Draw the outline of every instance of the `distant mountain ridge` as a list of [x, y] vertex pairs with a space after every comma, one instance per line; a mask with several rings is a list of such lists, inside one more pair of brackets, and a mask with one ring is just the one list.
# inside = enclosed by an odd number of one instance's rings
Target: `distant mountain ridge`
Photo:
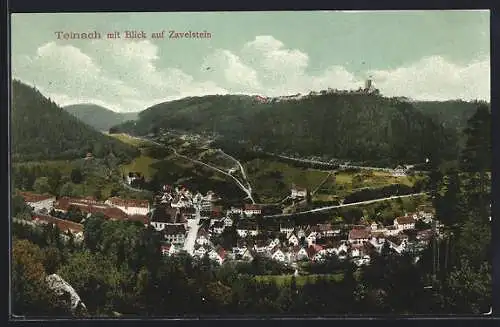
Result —
[[100, 131], [108, 131], [110, 127], [128, 121], [136, 120], [138, 116], [138, 112], [128, 113], [122, 113], [116, 112], [95, 104], [76, 104], [63, 107], [68, 112], [82, 121]]
[[397, 98], [389, 98], [373, 94], [354, 93], [335, 93], [304, 97], [296, 100], [275, 102], [261, 101], [254, 96], [218, 95], [193, 97], [157, 104], [141, 112], [137, 121], [115, 126], [115, 130], [140, 135], [145, 135], [163, 128], [215, 134], [220, 135], [219, 142], [236, 143], [262, 147], [263, 151], [304, 155], [327, 155], [332, 157], [382, 165], [391, 165], [403, 162], [419, 163], [429, 158], [445, 158], [454, 160], [458, 152], [458, 132], [456, 126], [463, 123], [457, 123], [450, 127], [440, 121], [449, 115], [431, 115], [427, 112], [440, 105], [417, 104]]
[[82, 158], [90, 151], [94, 157], [104, 157], [111, 154], [123, 160], [128, 160], [138, 155], [139, 151], [131, 146], [97, 131], [64, 110], [36, 89], [15, 79], [12, 83], [11, 133], [11, 155], [13, 161], [49, 160]]

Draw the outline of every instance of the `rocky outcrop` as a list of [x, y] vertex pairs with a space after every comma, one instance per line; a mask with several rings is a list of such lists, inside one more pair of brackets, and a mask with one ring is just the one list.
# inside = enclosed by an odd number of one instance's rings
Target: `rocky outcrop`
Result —
[[86, 307], [77, 293], [73, 288], [73, 287], [57, 274], [50, 274], [46, 279], [48, 284], [51, 289], [55, 291], [59, 295], [64, 296], [69, 294], [70, 298], [71, 311], [74, 313], [79, 312], [86, 312]]

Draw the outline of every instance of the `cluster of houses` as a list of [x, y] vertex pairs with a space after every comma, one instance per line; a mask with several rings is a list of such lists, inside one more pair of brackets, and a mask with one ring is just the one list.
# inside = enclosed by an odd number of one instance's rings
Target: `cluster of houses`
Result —
[[[260, 229], [254, 219], [233, 219], [238, 215], [242, 215], [244, 211], [231, 208], [228, 216], [218, 219], [211, 219], [209, 223], [199, 229], [197, 235], [194, 256], [199, 257], [206, 255], [220, 263], [226, 260], [251, 260], [257, 255], [264, 256], [283, 263], [292, 264], [298, 261], [306, 260], [318, 262], [324, 260], [328, 257], [334, 255], [341, 260], [349, 259], [358, 265], [369, 264], [371, 255], [375, 252], [380, 253], [385, 244], [391, 250], [399, 254], [409, 250], [412, 245], [423, 246], [429, 242], [435, 234], [435, 230], [431, 229], [416, 231], [415, 226], [416, 221], [432, 222], [432, 214], [422, 211], [396, 218], [391, 226], [383, 226], [374, 222], [369, 225], [354, 226], [346, 236], [341, 229], [328, 224], [319, 224], [315, 226], [295, 226], [290, 222], [280, 224], [273, 237], [269, 237], [269, 228]], [[227, 227], [233, 227], [238, 235], [238, 245], [231, 249], [224, 249], [211, 242], [213, 236], [222, 234]], [[408, 231], [414, 231], [414, 237], [410, 238]], [[169, 248], [168, 255], [176, 253]]]
[[[259, 225], [254, 217], [263, 215], [261, 205], [247, 204], [226, 210], [214, 204], [219, 198], [210, 190], [205, 196], [198, 192], [194, 194], [185, 187], [172, 187], [165, 184], [161, 193], [154, 199], [155, 204], [152, 209], [148, 201], [138, 200], [126, 200], [114, 197], [102, 202], [90, 197], [84, 198], [54, 197], [29, 193], [20, 193], [28, 204], [35, 210], [34, 223], [54, 223], [63, 231], [68, 231], [81, 236], [83, 231], [82, 225], [47, 215], [43, 212], [67, 212], [71, 207], [79, 208], [82, 213], [89, 215], [101, 212], [109, 219], [120, 220], [137, 220], [153, 227], [164, 235], [164, 244], [161, 249], [164, 255], [173, 255], [184, 249], [188, 237], [194, 237], [194, 248], [192, 254], [196, 257], [206, 256], [220, 263], [229, 260], [252, 260], [256, 255], [265, 256], [277, 261], [290, 264], [302, 260], [320, 261], [334, 254], [341, 260], [348, 259], [359, 265], [368, 264], [372, 253], [382, 251], [384, 244], [397, 253], [408, 251], [412, 245], [426, 245], [436, 233], [436, 229], [415, 230], [415, 223], [420, 220], [428, 224], [433, 222], [433, 213], [423, 210], [395, 218], [391, 226], [384, 226], [375, 222], [352, 227], [348, 232], [330, 224], [320, 224], [313, 226], [296, 226], [290, 221], [284, 221]], [[237, 234], [237, 245], [231, 249], [225, 249], [213, 243], [214, 236], [221, 236], [228, 227]], [[294, 186], [291, 195], [296, 198], [303, 198], [308, 191]]]
[[148, 200], [138, 200], [122, 199], [118, 197], [113, 197], [103, 202], [99, 201], [92, 197], [78, 198], [66, 197], [62, 197], [57, 200], [55, 196], [35, 194], [28, 192], [18, 192], [23, 198], [27, 205], [31, 206], [35, 214], [46, 216], [50, 213], [66, 213], [73, 209], [78, 209], [85, 218], [93, 214], [102, 213], [107, 219], [116, 220], [130, 220], [143, 222], [146, 226], [149, 222], [150, 204]]

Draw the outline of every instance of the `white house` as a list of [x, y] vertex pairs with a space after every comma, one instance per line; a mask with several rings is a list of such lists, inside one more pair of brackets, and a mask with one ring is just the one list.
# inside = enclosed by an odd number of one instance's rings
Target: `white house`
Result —
[[201, 246], [197, 248], [194, 252], [194, 256], [201, 257], [202, 257], [208, 252], [206, 248], [203, 246]]
[[220, 265], [222, 264], [225, 258], [225, 251], [222, 249], [218, 251], [215, 251], [213, 248], [208, 254], [208, 255], [210, 259], [215, 261]]
[[185, 241], [186, 234], [186, 230], [184, 226], [185, 225], [180, 224], [178, 225], [166, 225], [164, 229], [164, 233], [166, 241], [169, 243], [180, 245], [183, 245]]
[[261, 210], [260, 206], [256, 205], [254, 205], [246, 204], [244, 210], [245, 215], [248, 216], [259, 215], [261, 214]]
[[223, 221], [216, 221], [212, 226], [213, 232], [216, 234], [221, 234], [224, 230], [225, 226]]
[[233, 220], [229, 217], [225, 217], [223, 220], [224, 226], [227, 227], [231, 227], [233, 224]]
[[306, 248], [302, 247], [296, 247], [294, 252], [295, 260], [297, 261], [304, 260], [309, 258], [308, 255]]
[[255, 252], [260, 253], [264, 253], [271, 250], [268, 249], [268, 245], [267, 245], [265, 240], [257, 240], [254, 245], [254, 248]]
[[375, 249], [378, 253], [380, 253], [382, 249], [385, 242], [385, 237], [375, 237], [375, 236], [371, 238], [369, 242]]
[[278, 248], [280, 247], [274, 247], [276, 248], [272, 250], [271, 255], [271, 259], [281, 262], [285, 262], [286, 261], [286, 257], [284, 253]]
[[403, 238], [393, 237], [389, 237], [387, 240], [391, 249], [394, 249], [397, 253], [401, 253], [405, 251], [406, 250], [408, 246], [408, 242], [407, 239]]
[[306, 236], [306, 240], [309, 247], [310, 246], [314, 244], [315, 244], [317, 235], [317, 232], [311, 231], [307, 237]]
[[257, 223], [246, 220], [240, 220], [240, 221], [237, 227], [237, 232], [240, 237], [245, 237], [249, 235], [255, 236], [258, 235]]
[[279, 239], [275, 238], [277, 239], [271, 240], [269, 241], [267, 245], [267, 250], [270, 251], [276, 246], [279, 245], [280, 242]]
[[243, 209], [241, 208], [231, 207], [229, 211], [228, 209], [228, 213], [233, 214], [240, 214], [240, 216], [243, 212]]
[[399, 230], [404, 230], [415, 229], [415, 218], [414, 220], [413, 216], [402, 216], [404, 217], [399, 217], [395, 219], [394, 220], [394, 227]]
[[293, 186], [291, 190], [291, 198], [294, 199], [301, 198], [305, 198], [307, 195], [307, 190], [308, 189], [304, 188]]
[[163, 245], [161, 248], [162, 254], [164, 255], [168, 255], [170, 256], [176, 253], [177, 251], [177, 249], [175, 245], [173, 244], [169, 245]]
[[116, 197], [112, 197], [105, 201], [105, 204], [118, 208], [124, 212], [129, 215], [147, 215], [150, 211], [150, 205], [148, 200], [130, 200], [132, 199], [127, 200]]
[[288, 241], [289, 243], [295, 245], [293, 246], [298, 246], [300, 242], [298, 238], [295, 234], [292, 233], [288, 239]]
[[57, 199], [53, 196], [49, 195], [44, 195], [36, 194], [25, 192], [20, 192], [20, 194], [23, 198], [27, 205], [31, 206], [35, 212], [38, 212], [43, 209], [47, 210], [47, 212], [50, 212], [53, 208], [54, 203]]
[[293, 224], [289, 223], [282, 223], [284, 224], [280, 224], [280, 232], [283, 233], [288, 234], [294, 231], [294, 228]]
[[209, 235], [205, 229], [204, 228], [200, 228], [196, 239], [196, 243], [200, 245], [206, 245], [210, 244], [210, 239]]

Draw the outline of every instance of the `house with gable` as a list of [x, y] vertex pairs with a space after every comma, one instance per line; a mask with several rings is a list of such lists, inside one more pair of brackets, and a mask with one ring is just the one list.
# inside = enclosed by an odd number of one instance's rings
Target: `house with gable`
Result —
[[276, 246], [275, 248], [271, 250], [270, 256], [272, 260], [278, 261], [281, 262], [285, 262], [287, 258], [286, 259], [285, 253], [281, 250], [279, 246]]
[[400, 236], [389, 236], [387, 238], [390, 248], [397, 252], [399, 254], [403, 253], [408, 247], [408, 239]]
[[362, 244], [369, 241], [370, 237], [370, 230], [366, 228], [361, 227], [357, 227], [352, 229], [349, 233], [348, 240], [351, 244]]
[[250, 217], [256, 215], [260, 215], [262, 212], [261, 206], [253, 204], [245, 204], [244, 209], [244, 214], [248, 217]]
[[292, 185], [290, 197], [293, 199], [303, 199], [307, 197], [307, 189], [296, 185]]
[[288, 235], [288, 234], [293, 232], [294, 230], [294, 224], [292, 222], [288, 221], [280, 223], [280, 232]]
[[224, 218], [223, 219], [224, 227], [232, 227], [233, 223], [233, 220], [229, 215]]
[[215, 234], [221, 234], [224, 230], [225, 226], [223, 221], [221, 220], [219, 221], [215, 221], [212, 226], [211, 228]]
[[163, 232], [165, 236], [166, 241], [169, 243], [179, 245], [183, 245], [185, 241], [186, 235], [186, 230], [184, 225], [168, 225], [164, 228]]
[[245, 219], [238, 221], [237, 232], [240, 237], [246, 237], [249, 235], [254, 236], [258, 235], [258, 227], [256, 222], [251, 220]]
[[288, 242], [294, 246], [298, 246], [300, 242], [299, 238], [293, 233], [288, 237]]
[[195, 247], [195, 251], [194, 251], [193, 255], [199, 258], [201, 258], [205, 256], [209, 251], [208, 247], [201, 245], [197, 244]]
[[395, 219], [394, 220], [394, 227], [398, 230], [400, 231], [403, 230], [415, 229], [415, 219], [412, 217], [414, 216], [406, 215], [408, 216], [398, 217]]
[[199, 228], [196, 240], [196, 244], [203, 245], [209, 245], [210, 243], [210, 236], [207, 231], [203, 228]]
[[295, 246], [292, 248], [293, 258], [296, 261], [308, 260], [309, 258], [308, 252], [307, 251], [305, 247], [301, 246]]
[[163, 255], [167, 255], [169, 256], [173, 255], [178, 252], [177, 249], [177, 247], [173, 244], [169, 244], [167, 245], [163, 245], [161, 246], [161, 250]]

